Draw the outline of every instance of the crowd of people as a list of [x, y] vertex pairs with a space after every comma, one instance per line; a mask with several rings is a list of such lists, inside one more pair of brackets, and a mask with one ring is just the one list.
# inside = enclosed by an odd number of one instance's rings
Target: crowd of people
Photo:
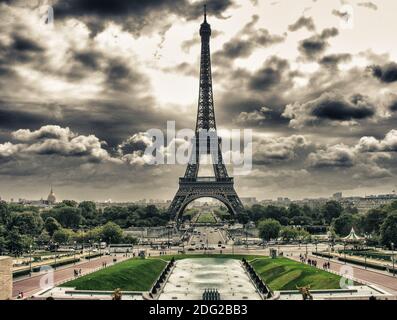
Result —
[[[308, 258], [306, 254], [304, 255], [300, 254], [299, 258], [302, 263], [306, 263], [314, 267], [318, 267], [317, 266], [318, 261], [317, 260]], [[329, 262], [324, 262], [322, 266], [323, 269], [330, 269], [330, 262], [328, 261]]]

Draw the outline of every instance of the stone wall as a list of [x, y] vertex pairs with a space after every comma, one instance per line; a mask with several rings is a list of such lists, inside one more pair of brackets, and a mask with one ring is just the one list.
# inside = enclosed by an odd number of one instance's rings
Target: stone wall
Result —
[[13, 283], [12, 278], [12, 258], [3, 256], [0, 256], [0, 300], [4, 300], [11, 299], [12, 297], [12, 287]]

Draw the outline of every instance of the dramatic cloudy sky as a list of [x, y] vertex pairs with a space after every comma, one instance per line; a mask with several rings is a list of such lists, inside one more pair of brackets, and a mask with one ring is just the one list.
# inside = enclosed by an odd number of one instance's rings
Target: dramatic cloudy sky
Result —
[[[46, 197], [51, 182], [59, 198], [125, 201], [143, 198], [171, 199], [177, 188], [177, 178], [184, 174], [184, 165], [147, 165], [141, 152], [149, 142], [143, 133], [150, 128], [165, 129], [167, 120], [175, 120], [178, 128], [194, 128], [197, 107], [200, 42], [198, 31], [202, 18], [202, 0], [124, 0], [102, 1], [95, 0], [24, 1], [0, 0], [0, 197], [7, 199]], [[209, 0], [209, 21], [213, 30], [211, 46], [217, 124], [220, 129], [253, 128], [253, 169], [245, 175], [236, 177], [236, 189], [241, 196], [254, 196], [265, 199], [287, 196], [293, 198], [327, 196], [337, 191], [350, 195], [391, 192], [396, 187], [397, 161], [397, 97], [396, 0]], [[54, 11], [54, 24], [48, 23], [42, 18], [50, 4]]]

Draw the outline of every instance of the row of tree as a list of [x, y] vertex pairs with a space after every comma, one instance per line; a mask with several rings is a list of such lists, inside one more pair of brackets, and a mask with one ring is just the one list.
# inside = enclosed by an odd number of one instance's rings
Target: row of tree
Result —
[[94, 227], [103, 225], [109, 222], [113, 222], [123, 228], [127, 228], [132, 226], [145, 227], [166, 225], [169, 221], [170, 218], [166, 210], [162, 210], [153, 205], [144, 206], [132, 205], [127, 207], [113, 206], [106, 207], [102, 210], [96, 208], [96, 203], [89, 201], [85, 201], [78, 203], [74, 201], [64, 201], [51, 209], [43, 212], [42, 216], [44, 220], [49, 217], [56, 219], [63, 227], [67, 228], [76, 229], [84, 227]]
[[18, 255], [28, 251], [36, 245], [64, 244], [97, 242], [101, 241], [109, 243], [134, 243], [138, 240], [129, 236], [124, 236], [122, 228], [132, 225], [160, 225], [168, 222], [168, 217], [164, 218], [159, 210], [154, 205], [142, 208], [134, 207], [123, 208], [113, 207], [98, 210], [93, 202], [84, 201], [79, 204], [73, 201], [65, 201], [50, 210], [39, 211], [39, 208], [14, 204], [9, 204], [0, 200], [0, 254], [6, 252]]
[[257, 204], [247, 209], [245, 214], [241, 214], [236, 218], [242, 223], [247, 223], [248, 221], [252, 221], [256, 223], [260, 220], [267, 219], [273, 219], [278, 221], [282, 226], [295, 225], [330, 225], [334, 219], [345, 213], [352, 214], [357, 214], [358, 212], [356, 208], [351, 206], [343, 207], [338, 201], [329, 201], [324, 204], [316, 208], [312, 208], [306, 205], [300, 206], [293, 203], [287, 207], [271, 205], [266, 206]]
[[281, 207], [255, 205], [248, 210], [248, 215], [256, 224], [259, 230], [261, 238], [267, 241], [274, 239], [281, 238], [285, 240], [294, 240], [307, 238], [310, 234], [305, 230], [310, 230], [311, 223], [318, 223], [329, 227], [328, 229], [336, 236], [343, 237], [348, 235], [352, 227], [361, 234], [365, 235], [370, 243], [375, 244], [381, 244], [390, 247], [392, 243], [397, 243], [397, 201], [371, 210], [364, 214], [358, 214], [357, 210], [351, 207], [343, 208], [340, 203], [334, 201], [330, 201], [322, 206], [313, 210], [306, 207], [300, 207], [294, 204], [287, 208]]

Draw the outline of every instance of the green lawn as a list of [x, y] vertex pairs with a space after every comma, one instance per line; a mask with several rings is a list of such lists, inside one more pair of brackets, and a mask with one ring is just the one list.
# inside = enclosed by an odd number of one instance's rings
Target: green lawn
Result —
[[212, 213], [208, 212], [205, 212], [200, 214], [196, 222], [199, 223], [216, 223], [216, 221]]
[[107, 268], [68, 282], [62, 285], [62, 287], [73, 287], [79, 290], [97, 290], [112, 291], [117, 288], [127, 291], [148, 291], [151, 287], [167, 263], [159, 259], [141, 259], [137, 258], [128, 260]]
[[319, 269], [285, 258], [279, 258], [275, 259], [267, 258], [257, 259], [251, 263], [257, 272], [269, 287], [273, 290], [296, 290], [296, 286], [303, 286], [310, 285], [311, 289], [340, 289], [340, 276], [335, 275]]

